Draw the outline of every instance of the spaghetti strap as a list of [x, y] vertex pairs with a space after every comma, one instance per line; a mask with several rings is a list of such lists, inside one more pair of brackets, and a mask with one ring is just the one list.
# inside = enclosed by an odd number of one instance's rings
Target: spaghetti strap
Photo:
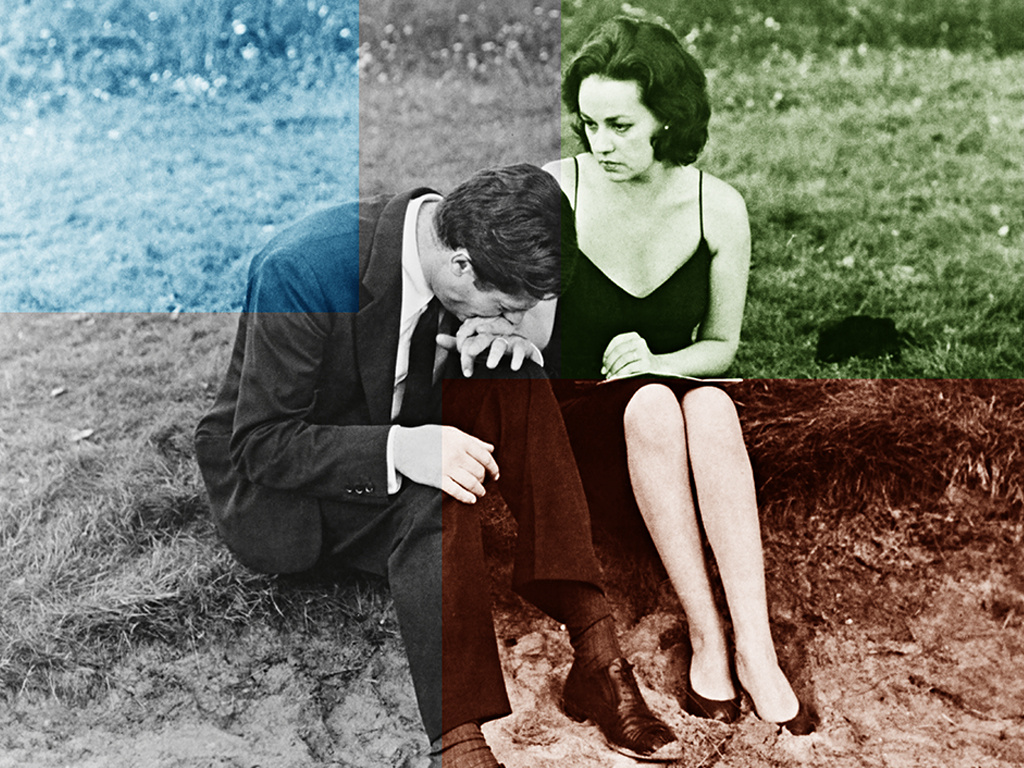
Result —
[[703, 216], [703, 172], [701, 169], [699, 179], [699, 210], [700, 224], [701, 238], [703, 241], [705, 237], [704, 233]]
[[574, 212], [574, 219], [577, 205], [579, 178], [579, 166], [577, 158], [574, 155], [573, 159], [574, 165], [574, 194], [572, 207]]

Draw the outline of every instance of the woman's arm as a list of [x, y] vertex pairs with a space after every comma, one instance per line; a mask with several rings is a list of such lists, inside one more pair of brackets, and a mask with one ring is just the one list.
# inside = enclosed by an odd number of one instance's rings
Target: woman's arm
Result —
[[699, 330], [697, 340], [693, 345], [672, 353], [657, 355], [651, 354], [644, 340], [637, 334], [623, 334], [612, 340], [604, 352], [605, 375], [609, 377], [636, 375], [645, 373], [703, 377], [723, 375], [733, 362], [739, 343], [750, 262], [750, 231], [746, 207], [741, 195], [726, 183], [705, 174], [705, 235], [713, 255], [710, 278], [709, 305], [706, 317]]
[[549, 299], [540, 302], [527, 312], [519, 325], [519, 333], [535, 344], [539, 350], [547, 349], [553, 329], [557, 303], [557, 299]]
[[[557, 304], [557, 298], [541, 302], [528, 312], [520, 325], [520, 332], [541, 350], [546, 349], [550, 341], [553, 330]], [[552, 175], [559, 183], [563, 191], [571, 201], [572, 191], [575, 181], [575, 165], [572, 158], [564, 158], [544, 164], [542, 169]]]

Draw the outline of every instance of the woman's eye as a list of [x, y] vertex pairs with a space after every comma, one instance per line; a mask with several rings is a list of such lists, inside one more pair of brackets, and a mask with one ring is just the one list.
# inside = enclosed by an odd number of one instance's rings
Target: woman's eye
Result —
[[613, 126], [613, 130], [620, 134], [624, 133], [629, 130], [631, 126], [627, 124], [619, 124]]

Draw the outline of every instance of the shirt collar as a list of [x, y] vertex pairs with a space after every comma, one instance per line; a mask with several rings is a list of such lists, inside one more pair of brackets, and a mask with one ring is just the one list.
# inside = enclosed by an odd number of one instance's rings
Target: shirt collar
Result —
[[416, 235], [418, 215], [423, 203], [442, 199], [438, 194], [426, 194], [410, 200], [406, 213], [403, 229], [402, 250], [402, 306], [401, 315], [403, 320], [419, 313], [433, 297], [423, 272]]

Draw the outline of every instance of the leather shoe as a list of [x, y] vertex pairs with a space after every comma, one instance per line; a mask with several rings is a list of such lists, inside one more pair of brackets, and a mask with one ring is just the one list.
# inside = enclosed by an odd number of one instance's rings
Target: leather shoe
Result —
[[589, 719], [597, 724], [608, 741], [620, 748], [645, 756], [676, 740], [672, 731], [651, 712], [641, 695], [631, 667], [625, 659], [619, 657], [606, 667], [586, 675], [577, 661], [573, 664], [566, 681], [563, 694], [563, 709], [570, 718], [579, 722]]
[[729, 700], [721, 700], [707, 699], [699, 694], [693, 689], [691, 681], [687, 678], [686, 691], [682, 703], [683, 709], [691, 715], [716, 721], [727, 724], [733, 723], [740, 718], [741, 714], [739, 695]]

